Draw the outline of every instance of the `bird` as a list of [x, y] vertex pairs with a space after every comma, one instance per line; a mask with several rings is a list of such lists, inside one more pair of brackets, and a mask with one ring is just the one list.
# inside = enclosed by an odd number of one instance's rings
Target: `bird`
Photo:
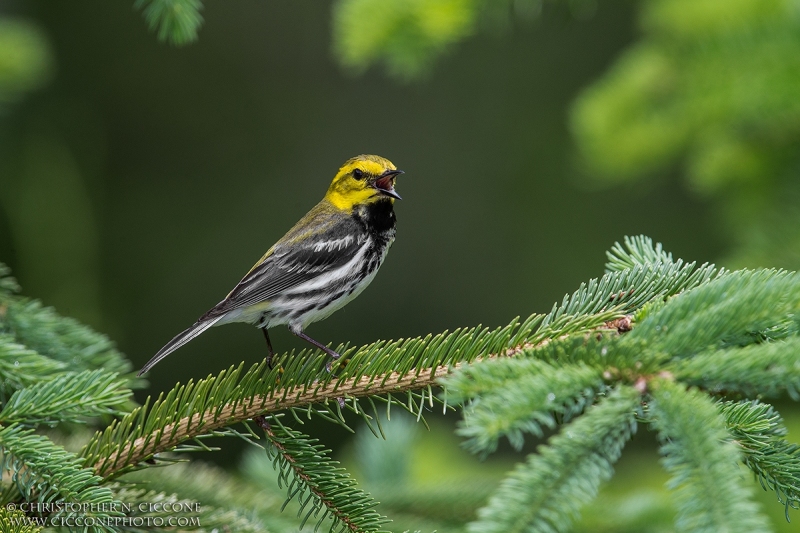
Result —
[[341, 357], [337, 352], [307, 335], [304, 331], [309, 324], [324, 319], [359, 295], [373, 280], [395, 239], [396, 229], [394, 201], [402, 198], [395, 190], [396, 177], [404, 173], [387, 159], [374, 155], [360, 155], [347, 160], [336, 173], [324, 197], [262, 256], [226, 297], [200, 317], [194, 324], [174, 337], [147, 362], [137, 374], [141, 376], [166, 357], [211, 327], [234, 322], [250, 323], [261, 329], [266, 340], [268, 352], [267, 363], [271, 369], [274, 353], [268, 330], [274, 326], [287, 325], [290, 332], [328, 354], [333, 360]]

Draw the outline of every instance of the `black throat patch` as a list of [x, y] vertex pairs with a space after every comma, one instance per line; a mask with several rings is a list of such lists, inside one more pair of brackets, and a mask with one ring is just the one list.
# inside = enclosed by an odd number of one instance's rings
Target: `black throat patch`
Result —
[[374, 236], [381, 236], [389, 232], [393, 232], [396, 224], [396, 219], [392, 202], [388, 199], [382, 199], [375, 202], [357, 207], [353, 212], [353, 216], [368, 232]]

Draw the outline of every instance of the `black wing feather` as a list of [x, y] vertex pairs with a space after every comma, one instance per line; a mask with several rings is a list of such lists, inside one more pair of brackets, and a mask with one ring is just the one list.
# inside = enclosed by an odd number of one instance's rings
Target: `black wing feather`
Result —
[[[286, 290], [341, 267], [351, 260], [364, 245], [367, 235], [353, 219], [347, 217], [338, 223], [329, 227], [317, 237], [306, 239], [300, 244], [279, 242], [265, 259], [254, 267], [237, 285], [225, 299], [205, 314], [200, 320], [215, 318], [235, 309], [243, 308], [270, 300]], [[339, 245], [334, 247], [323, 246], [331, 241], [339, 241]], [[353, 237], [345, 242], [348, 236]]]

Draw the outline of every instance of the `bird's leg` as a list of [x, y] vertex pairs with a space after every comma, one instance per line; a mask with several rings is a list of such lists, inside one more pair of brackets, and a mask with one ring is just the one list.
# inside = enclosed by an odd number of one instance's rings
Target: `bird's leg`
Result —
[[268, 350], [267, 362], [267, 366], [271, 369], [273, 369], [272, 360], [274, 356], [274, 352], [268, 332], [266, 327], [263, 327], [262, 330], [267, 344]]
[[[317, 341], [307, 335], [299, 328], [295, 328], [289, 327], [290, 331], [295, 335], [317, 347], [322, 350], [327, 354], [333, 359], [336, 360], [340, 358], [340, 354], [331, 349]], [[326, 370], [331, 373], [331, 365], [330, 360], [326, 365]]]
[[293, 334], [310, 343], [323, 351], [328, 354], [331, 358], [336, 359], [340, 359], [340, 354], [305, 334], [302, 330], [298, 329], [290, 329]]
[[[295, 335], [317, 347], [322, 350], [334, 360], [341, 358], [340, 354], [317, 341], [307, 335], [299, 328], [295, 328], [289, 327], [290, 331]], [[337, 397], [336, 400], [339, 405], [342, 409], [345, 405], [345, 400], [341, 397]], [[329, 360], [325, 366], [328, 373], [332, 373], [331, 363]]]

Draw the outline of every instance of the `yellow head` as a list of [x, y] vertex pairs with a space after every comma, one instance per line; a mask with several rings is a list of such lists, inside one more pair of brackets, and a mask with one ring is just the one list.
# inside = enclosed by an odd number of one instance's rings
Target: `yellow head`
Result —
[[389, 160], [373, 155], [360, 155], [346, 161], [335, 176], [329, 188], [325, 197], [335, 207], [344, 211], [352, 211], [354, 206], [366, 204], [385, 198], [392, 202], [401, 197], [394, 191], [394, 183], [396, 176], [404, 172], [398, 170]]

